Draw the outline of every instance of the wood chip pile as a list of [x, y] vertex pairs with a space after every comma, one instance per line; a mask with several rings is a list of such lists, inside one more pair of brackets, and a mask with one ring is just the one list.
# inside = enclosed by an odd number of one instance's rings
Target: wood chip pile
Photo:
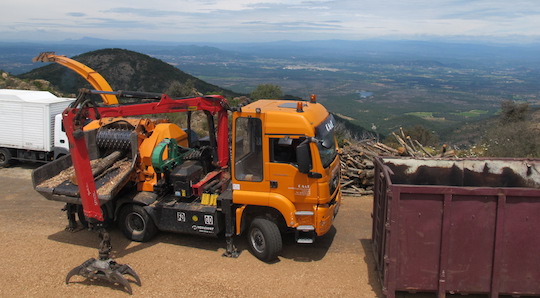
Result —
[[[110, 193], [113, 188], [117, 185], [124, 176], [131, 168], [131, 161], [124, 158], [124, 159], [115, 161], [99, 174], [95, 178], [96, 181], [102, 177], [109, 173], [114, 172], [113, 176], [108, 178], [109, 180], [104, 184], [98, 187], [97, 190], [98, 195], [106, 195]], [[43, 188], [53, 188], [57, 187], [61, 184], [74, 184], [75, 176], [75, 172], [73, 166], [68, 167], [70, 168], [65, 169], [58, 174], [42, 182], [38, 187]], [[102, 165], [104, 160], [102, 159], [91, 160], [91, 165], [93, 169]]]

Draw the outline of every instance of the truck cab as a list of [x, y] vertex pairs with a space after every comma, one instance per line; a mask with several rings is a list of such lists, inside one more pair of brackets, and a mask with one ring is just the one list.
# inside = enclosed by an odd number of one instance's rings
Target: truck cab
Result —
[[[268, 221], [267, 226], [274, 222], [280, 231], [294, 231], [297, 243], [312, 243], [316, 236], [321, 236], [328, 232], [339, 207], [341, 196], [339, 185], [340, 165], [334, 133], [335, 119], [323, 106], [314, 100], [310, 101], [259, 100], [244, 107], [233, 114], [233, 144], [232, 177], [233, 203], [240, 206], [236, 209], [237, 227], [237, 234], [249, 228], [248, 237], [253, 254], [257, 254], [257, 241], [259, 246], [268, 245], [266, 235], [259, 235], [259, 241], [256, 234], [261, 234], [265, 228], [260, 228], [253, 232], [252, 224], [256, 218]], [[267, 247], [259, 247], [261, 252]]]

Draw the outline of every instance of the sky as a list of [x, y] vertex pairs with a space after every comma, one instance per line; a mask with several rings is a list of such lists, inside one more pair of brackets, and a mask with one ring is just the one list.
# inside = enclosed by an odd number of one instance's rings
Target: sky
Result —
[[534, 0], [230, 0], [226, 1], [204, 0], [150, 0], [146, 1], [128, 0], [58, 0], [46, 2], [18, 0], [3, 2], [0, 11], [0, 41], [57, 41], [87, 37], [118, 40], [144, 40], [182, 42], [257, 42], [283, 40], [295, 41], [336, 39], [355, 40], [379, 38], [389, 39], [428, 40], [432, 39], [481, 40], [496, 42], [540, 42], [540, 0]]

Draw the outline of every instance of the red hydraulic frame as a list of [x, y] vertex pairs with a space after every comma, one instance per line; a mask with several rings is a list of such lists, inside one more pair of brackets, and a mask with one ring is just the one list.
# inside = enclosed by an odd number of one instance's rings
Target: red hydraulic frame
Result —
[[[227, 110], [228, 104], [226, 99], [219, 95], [175, 99], [171, 99], [168, 95], [162, 94], [160, 100], [155, 102], [101, 107], [92, 106], [88, 107], [68, 107], [63, 113], [63, 122], [70, 145], [70, 150], [85, 216], [103, 222], [103, 216], [92, 173], [88, 151], [83, 132], [83, 126], [86, 119], [98, 119], [102, 117], [122, 117], [152, 114], [195, 111], [199, 110], [208, 111], [213, 115], [218, 114], [217, 135], [217, 146], [218, 166], [222, 169], [227, 167], [229, 158], [228, 137], [228, 117]], [[87, 94], [101, 94], [105, 92], [84, 90], [80, 94], [76, 103], [84, 105], [81, 101]], [[122, 92], [106, 92], [117, 95]]]

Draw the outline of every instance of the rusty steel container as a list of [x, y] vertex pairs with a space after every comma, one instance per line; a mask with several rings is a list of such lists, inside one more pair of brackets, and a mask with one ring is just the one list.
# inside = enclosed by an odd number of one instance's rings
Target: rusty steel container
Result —
[[503, 295], [525, 296], [530, 295], [540, 295], [540, 159], [426, 159], [412, 158], [378, 157], [376, 161], [372, 239], [377, 270], [385, 295], [390, 298], [395, 297], [396, 291], [417, 292], [435, 292], [440, 297], [445, 297], [447, 293], [471, 294], [475, 293], [488, 294], [492, 297]]

